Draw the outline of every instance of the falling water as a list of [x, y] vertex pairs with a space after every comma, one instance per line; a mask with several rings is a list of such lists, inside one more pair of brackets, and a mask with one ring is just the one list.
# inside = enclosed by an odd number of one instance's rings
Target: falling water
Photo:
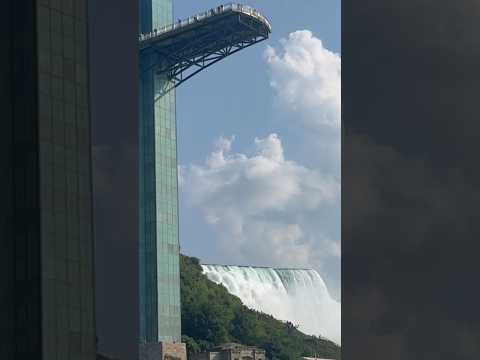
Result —
[[299, 326], [299, 330], [308, 334], [325, 337], [340, 344], [341, 324], [341, 316], [340, 303], [332, 299], [322, 278], [315, 270], [299, 269], [285, 269], [215, 265], [202, 265], [203, 271], [209, 279], [226, 287], [230, 293], [239, 297], [245, 305], [252, 309], [269, 314], [280, 320], [289, 321]]

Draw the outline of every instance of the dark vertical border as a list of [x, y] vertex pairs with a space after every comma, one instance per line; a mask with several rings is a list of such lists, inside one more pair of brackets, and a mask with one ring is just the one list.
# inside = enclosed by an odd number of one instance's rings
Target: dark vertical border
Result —
[[14, 166], [13, 157], [13, 85], [14, 81], [13, 70], [14, 55], [13, 50], [14, 32], [13, 21], [13, 0], [8, 0], [3, 5], [3, 9], [0, 13], [0, 34], [3, 46], [0, 58], [0, 109], [1, 113], [0, 130], [0, 197], [2, 201], [0, 209], [0, 287], [0, 358], [12, 359], [14, 355], [15, 343], [14, 331], [15, 323], [14, 315], [15, 311], [14, 279], [15, 275], [13, 220], [14, 213], [13, 188], [13, 170]]
[[90, 117], [92, 142], [93, 162], [94, 229], [95, 237], [95, 290], [96, 321], [99, 353], [110, 358], [122, 360], [138, 360], [139, 321], [138, 286], [138, 110], [138, 1], [103, 0], [99, 1], [89, 0], [88, 9], [89, 25], [89, 77]]
[[43, 359], [41, 327], [42, 317], [41, 291], [40, 198], [38, 130], [38, 88], [36, 28], [36, 0], [27, 1], [13, 1], [12, 13], [13, 51], [13, 76], [12, 80], [13, 104], [12, 124], [13, 128], [13, 183], [12, 192], [14, 197], [13, 226], [15, 272], [15, 333], [15, 358], [31, 357]]
[[480, 120], [480, 2], [468, 0], [449, 1], [410, 0], [396, 1], [372, 0], [362, 1], [342, 0], [342, 84], [343, 118], [342, 163], [342, 351], [344, 359], [454, 359], [463, 360], [480, 358], [480, 291], [477, 285], [480, 271], [478, 256], [480, 251], [478, 214], [480, 174], [478, 163]]

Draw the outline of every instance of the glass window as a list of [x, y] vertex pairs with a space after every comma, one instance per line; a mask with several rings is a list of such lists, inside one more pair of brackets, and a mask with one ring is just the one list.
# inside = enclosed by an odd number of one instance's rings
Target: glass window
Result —
[[73, 15], [74, 10], [73, 7], [73, 0], [62, 0], [63, 7], [62, 8], [62, 9], [64, 13], [69, 15]]
[[85, 20], [86, 14], [86, 4], [87, 0], [76, 0], [75, 3], [75, 17], [80, 20]]
[[86, 23], [82, 21], [77, 21], [79, 20], [75, 21], [75, 41], [81, 44], [85, 44], [86, 42], [86, 38], [87, 32]]
[[61, 53], [60, 54], [54, 55], [53, 54], [52, 61], [52, 73], [57, 76], [62, 77], [63, 75], [63, 57]]
[[[72, 16], [68, 15], [68, 12], [65, 12], [62, 17], [63, 34], [65, 38], [69, 38], [74, 36], [74, 19]], [[65, 3], [69, 1], [65, 0], [64, 0]]]
[[[73, 68], [74, 50], [75, 46], [74, 43], [73, 36], [63, 37], [63, 56], [66, 58], [71, 60], [72, 66]], [[73, 79], [74, 78], [70, 79], [73, 80]]]
[[59, 12], [62, 8], [61, 3], [62, 5], [62, 0], [50, 0], [50, 5], [52, 8], [58, 10]]
[[52, 10], [51, 13], [51, 30], [61, 36], [62, 32], [62, 16], [60, 12], [58, 11]]
[[[66, 102], [70, 104], [74, 104], [75, 102], [76, 95], [75, 94], [75, 86], [73, 82], [73, 81], [64, 80], [63, 82], [64, 92], [64, 97]], [[65, 63], [65, 74], [67, 79], [68, 79], [67, 72], [68, 74], [68, 69], [73, 70], [73, 65], [71, 62], [66, 60]], [[70, 123], [74, 124], [74, 118], [71, 117], [67, 118], [67, 117], [64, 119]], [[71, 105], [69, 111], [72, 112], [73, 108]], [[69, 79], [72, 80], [74, 79]]]
[[[41, 48], [39, 50], [39, 72], [42, 73], [50, 73], [51, 71], [51, 57], [49, 49], [45, 49]], [[42, 42], [41, 40], [40, 43]]]
[[[64, 96], [63, 89], [63, 83], [61, 78], [54, 76], [55, 77], [51, 77], [52, 90], [52, 94], [54, 98], [61, 100]], [[61, 111], [62, 111], [63, 105], [60, 101], [56, 101], [54, 106], [57, 106], [56, 110]], [[61, 57], [56, 57], [59, 58]]]

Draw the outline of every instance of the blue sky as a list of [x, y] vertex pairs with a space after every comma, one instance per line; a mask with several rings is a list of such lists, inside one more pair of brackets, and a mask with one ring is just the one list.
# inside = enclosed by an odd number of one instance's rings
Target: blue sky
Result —
[[[300, 93], [291, 103], [283, 90], [285, 86], [310, 81], [307, 85], [315, 93], [315, 82], [307, 77], [295, 78], [295, 69], [290, 69], [285, 53], [319, 55], [315, 70], [325, 62], [334, 67], [336, 59], [326, 51], [340, 54], [340, 0], [293, 0], [251, 1], [244, 3], [253, 6], [267, 16], [274, 28], [270, 39], [231, 56], [183, 84], [177, 90], [178, 155], [183, 180], [180, 189], [180, 239], [183, 253], [201, 258], [203, 262], [249, 265], [307, 267], [315, 268], [324, 279], [333, 296], [340, 299], [340, 261], [339, 252], [340, 230], [340, 195], [335, 186], [339, 186], [340, 164], [338, 155], [340, 132], [315, 119], [314, 109], [329, 112], [324, 105], [312, 104], [313, 99], [302, 101]], [[222, 4], [216, 1], [195, 1], [179, 0], [174, 2], [175, 18], [182, 18]], [[330, 74], [319, 75], [318, 85], [330, 89]], [[272, 176], [263, 176], [265, 170], [260, 166], [279, 166]], [[312, 33], [299, 33], [282, 45], [281, 40], [300, 30], [308, 30]], [[289, 246], [298, 241], [300, 245], [298, 252], [289, 254]], [[284, 250], [282, 254], [267, 250], [272, 245]], [[291, 181], [291, 187], [285, 190], [281, 187]], [[326, 156], [331, 152], [337, 152], [335, 156]], [[270, 200], [269, 195], [281, 200]], [[333, 251], [333, 244], [339, 249]]]

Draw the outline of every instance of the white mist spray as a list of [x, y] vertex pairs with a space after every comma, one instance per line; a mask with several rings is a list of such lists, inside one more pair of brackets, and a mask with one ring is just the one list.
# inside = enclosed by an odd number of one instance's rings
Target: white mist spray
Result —
[[214, 265], [202, 265], [203, 271], [211, 281], [225, 286], [231, 294], [238, 296], [247, 307], [269, 314], [280, 320], [289, 321], [299, 326], [299, 330], [308, 334], [325, 337], [339, 344], [341, 340], [341, 312], [340, 303], [332, 299], [324, 282], [320, 275], [315, 270], [293, 269], [283, 269]]

